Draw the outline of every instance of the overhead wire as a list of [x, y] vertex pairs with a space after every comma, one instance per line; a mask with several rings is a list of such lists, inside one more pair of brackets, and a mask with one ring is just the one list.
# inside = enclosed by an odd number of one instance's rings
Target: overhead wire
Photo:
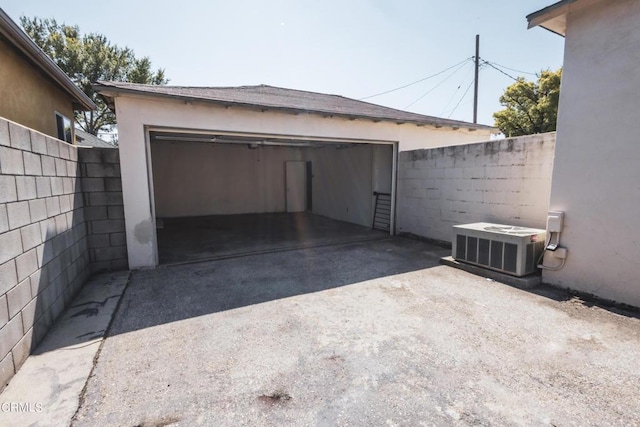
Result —
[[471, 58], [469, 58], [469, 59], [465, 61], [457, 68], [451, 73], [437, 84], [431, 88], [426, 92], [418, 98], [403, 108], [405, 110], [414, 105], [418, 102], [424, 98], [430, 93], [432, 92], [441, 85], [454, 75], [461, 69], [466, 65], [467, 61], [471, 60]]
[[472, 59], [472, 57], [468, 57], [462, 61], [447, 68], [439, 72], [429, 76], [420, 79], [411, 83], [392, 89], [361, 98], [358, 100], [364, 100], [372, 98], [394, 92], [414, 85], [425, 81], [438, 76], [462, 64], [463, 64]]
[[[443, 116], [446, 112], [450, 111], [448, 108], [453, 100], [454, 100], [460, 89], [463, 85], [464, 83], [467, 79], [470, 73], [468, 72], [465, 76], [461, 81], [446, 104], [445, 105], [441, 113], [440, 112], [440, 116]], [[473, 72], [473, 68], [468, 71]]]
[[454, 113], [466, 96], [474, 82], [474, 80], [472, 80], [465, 90], [462, 96], [456, 105], [446, 118], [450, 118], [453, 113]]
[[537, 73], [533, 73], [516, 69], [505, 66], [492, 61], [488, 61], [482, 60], [485, 62], [489, 62], [494, 65], [501, 68], [516, 72], [530, 75], [537, 76]]

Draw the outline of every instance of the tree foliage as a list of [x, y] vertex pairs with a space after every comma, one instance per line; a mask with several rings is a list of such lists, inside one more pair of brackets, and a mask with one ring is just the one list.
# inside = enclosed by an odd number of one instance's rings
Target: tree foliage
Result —
[[526, 81], [523, 77], [518, 78], [517, 82], [507, 87], [504, 93], [500, 98], [500, 104], [506, 108], [493, 114], [495, 125], [507, 136], [516, 136], [555, 131], [556, 127], [562, 68], [555, 71], [542, 71], [538, 76], [537, 82]]
[[81, 34], [78, 26], [59, 24], [53, 19], [28, 18], [23, 16], [20, 20], [25, 31], [33, 40], [75, 83], [81, 90], [91, 98], [98, 107], [98, 111], [84, 112], [76, 112], [75, 121], [85, 131], [95, 135], [101, 130], [113, 126], [116, 122], [115, 114], [110, 111], [104, 102], [93, 89], [91, 84], [98, 80], [121, 81], [158, 85], [167, 83], [163, 69], [152, 70], [150, 58], [146, 57], [138, 58], [130, 48], [123, 48], [111, 43], [104, 35], [96, 33]]

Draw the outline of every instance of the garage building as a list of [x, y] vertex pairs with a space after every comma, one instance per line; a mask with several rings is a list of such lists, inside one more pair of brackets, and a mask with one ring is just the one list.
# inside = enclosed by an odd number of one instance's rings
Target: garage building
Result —
[[338, 96], [261, 85], [225, 88], [158, 86], [100, 81], [95, 87], [117, 114], [127, 242], [130, 269], [311, 245], [319, 245], [337, 241], [372, 239], [394, 233], [397, 156], [399, 151], [489, 140], [493, 127], [406, 112]]

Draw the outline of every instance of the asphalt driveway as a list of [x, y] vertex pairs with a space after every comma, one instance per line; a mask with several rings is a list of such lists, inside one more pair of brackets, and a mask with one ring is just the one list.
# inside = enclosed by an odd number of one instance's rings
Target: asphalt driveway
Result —
[[133, 273], [83, 396], [74, 426], [257, 425], [636, 425], [640, 423], [640, 320], [632, 313], [619, 313], [587, 304], [549, 288], [529, 293], [438, 264], [438, 258], [448, 252], [412, 239], [394, 238], [379, 241], [256, 255]]

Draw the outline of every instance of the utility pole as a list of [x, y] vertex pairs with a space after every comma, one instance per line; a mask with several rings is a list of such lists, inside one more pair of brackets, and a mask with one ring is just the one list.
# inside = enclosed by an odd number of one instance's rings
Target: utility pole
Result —
[[480, 38], [479, 33], [477, 36], [476, 34], [475, 55], [474, 59], [475, 65], [475, 69], [474, 92], [474, 102], [473, 119], [473, 123], [476, 124], [477, 122], [478, 97], [478, 88], [479, 66], [479, 44]]

